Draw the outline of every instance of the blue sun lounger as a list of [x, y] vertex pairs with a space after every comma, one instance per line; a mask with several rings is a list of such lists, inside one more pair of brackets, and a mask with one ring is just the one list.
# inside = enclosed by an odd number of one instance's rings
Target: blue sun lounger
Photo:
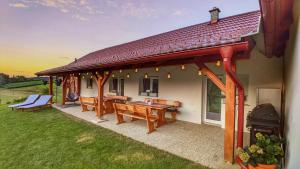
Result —
[[32, 104], [27, 105], [16, 107], [19, 109], [25, 109], [36, 108], [51, 105], [49, 104], [48, 104], [50, 100], [52, 97], [52, 95], [42, 95]]
[[28, 97], [24, 102], [8, 106], [8, 107], [14, 109], [12, 108], [16, 108], [20, 106], [25, 106], [31, 104], [32, 104], [37, 100], [40, 95], [36, 94], [32, 95], [28, 96]]

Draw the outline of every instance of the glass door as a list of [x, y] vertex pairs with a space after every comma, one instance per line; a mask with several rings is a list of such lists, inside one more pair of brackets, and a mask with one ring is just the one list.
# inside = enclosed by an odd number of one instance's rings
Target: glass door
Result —
[[210, 123], [221, 125], [221, 115], [222, 109], [221, 111], [222, 97], [222, 93], [220, 89], [209, 79], [207, 77], [206, 84], [205, 100], [204, 103], [206, 104], [205, 107], [205, 118], [204, 116], [205, 122]]

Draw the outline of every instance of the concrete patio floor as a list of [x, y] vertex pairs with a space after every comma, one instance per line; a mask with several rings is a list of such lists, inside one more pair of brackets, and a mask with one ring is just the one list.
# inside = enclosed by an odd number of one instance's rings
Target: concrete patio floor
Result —
[[[219, 169], [232, 169], [239, 168], [237, 164], [234, 165], [226, 164], [223, 159], [224, 130], [219, 127], [203, 124], [196, 124], [180, 121], [174, 123], [170, 123], [159, 128], [154, 132], [150, 134], [146, 134], [147, 131], [146, 122], [142, 120], [131, 122], [128, 118], [126, 123], [117, 126], [114, 114], [109, 114], [104, 116], [105, 121], [97, 123], [97, 118], [94, 111], [82, 112], [80, 106], [71, 105], [67, 105], [64, 107], [54, 105], [54, 107], [68, 114], [95, 124], [136, 140], [165, 151], [212, 168]], [[250, 137], [246, 134], [245, 141]]]

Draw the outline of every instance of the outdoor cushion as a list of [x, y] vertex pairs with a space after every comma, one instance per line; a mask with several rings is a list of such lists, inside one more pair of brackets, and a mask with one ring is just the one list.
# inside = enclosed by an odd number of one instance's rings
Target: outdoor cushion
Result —
[[30, 108], [31, 108], [43, 106], [47, 105], [50, 100], [52, 97], [51, 95], [41, 95], [38, 99], [37, 101], [32, 104], [27, 105], [23, 106], [16, 107], [19, 108], [23, 109]]
[[32, 95], [28, 96], [28, 97], [24, 102], [12, 105], [7, 106], [10, 108], [15, 108], [21, 106], [23, 106], [27, 105], [32, 104], [37, 100], [40, 95], [36, 94]]

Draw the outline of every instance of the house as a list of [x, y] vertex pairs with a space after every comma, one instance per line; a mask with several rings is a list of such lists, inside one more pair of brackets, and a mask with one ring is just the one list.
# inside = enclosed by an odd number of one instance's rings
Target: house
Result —
[[[296, 99], [300, 97], [293, 91], [299, 91], [299, 87], [289, 83], [293, 81], [299, 81], [299, 77], [295, 75], [299, 70], [296, 64], [298, 60], [297, 55], [297, 47], [291, 49], [295, 53], [285, 50], [287, 44], [299, 45], [296, 39], [294, 43], [289, 41], [289, 29], [292, 22], [292, 0], [282, 0], [274, 1], [260, 0], [261, 10], [223, 18], [219, 18], [220, 9], [216, 8], [210, 9], [211, 21], [183, 28], [100, 50], [88, 54], [67, 65], [35, 73], [40, 76], [50, 76], [50, 83], [54, 76], [59, 76], [63, 78], [63, 94], [62, 101], [64, 105], [67, 90], [73, 90], [82, 96], [89, 97], [97, 97], [99, 101], [97, 115], [103, 117], [103, 96], [108, 94], [129, 96], [133, 100], [143, 100], [149, 97], [182, 101], [182, 106], [176, 119], [199, 124], [205, 123], [218, 126], [225, 129], [224, 142], [224, 159], [230, 163], [234, 162], [234, 146], [236, 141], [238, 146], [243, 146], [243, 133], [247, 130], [245, 126], [246, 113], [253, 109], [258, 103], [271, 102], [283, 118], [289, 115], [300, 117], [296, 113], [298, 106], [296, 101], [291, 102], [286, 99]], [[297, 132], [286, 122], [281, 125], [289, 129], [287, 137], [291, 139]], [[287, 65], [284, 55], [295, 60], [294, 66], [285, 72]], [[297, 147], [296, 142], [291, 141], [288, 148], [292, 155], [298, 156], [293, 147]], [[294, 18], [298, 18], [294, 24], [299, 23], [299, 3], [295, 10]], [[290, 156], [288, 165], [294, 166], [296, 157]], [[66, 81], [74, 80], [75, 87], [71, 89]], [[286, 119], [292, 121], [297, 126], [295, 119]], [[52, 83], [50, 84], [50, 94], [52, 94]], [[237, 141], [235, 137], [235, 131], [237, 131]], [[294, 31], [297, 32], [297, 25]], [[286, 81], [287, 77], [291, 81]]]

